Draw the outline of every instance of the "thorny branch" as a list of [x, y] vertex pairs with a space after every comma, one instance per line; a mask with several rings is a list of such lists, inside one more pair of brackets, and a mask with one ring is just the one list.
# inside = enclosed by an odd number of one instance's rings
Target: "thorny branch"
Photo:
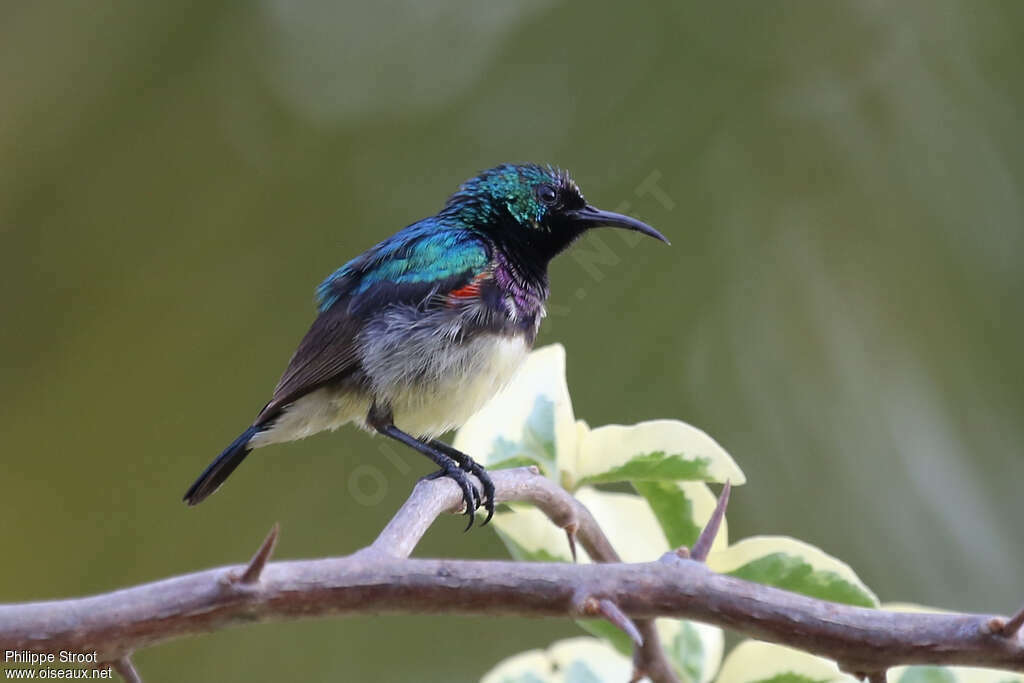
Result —
[[677, 680], [660, 646], [652, 624], [654, 616], [689, 618], [723, 627], [754, 638], [784, 644], [836, 660], [842, 668], [872, 681], [883, 681], [886, 668], [904, 664], [939, 664], [985, 666], [1024, 672], [1024, 608], [1009, 619], [992, 615], [899, 613], [835, 604], [713, 573], [702, 563], [724, 513], [729, 486], [692, 552], [681, 549], [651, 563], [623, 564], [589, 512], [572, 496], [530, 468], [492, 472], [497, 502], [524, 501], [533, 503], [566, 532], [571, 546], [577, 539], [592, 559], [606, 564], [578, 564], [412, 559], [408, 557], [438, 514], [459, 511], [462, 492], [449, 480], [422, 481], [373, 544], [347, 557], [267, 563], [277, 537], [276, 525], [248, 565], [216, 568], [90, 597], [0, 606], [0, 650], [97, 652], [101, 662], [116, 669], [126, 681], [141, 681], [129, 657], [135, 650], [177, 637], [204, 633], [240, 624], [318, 616], [376, 613], [441, 613], [604, 618], [626, 632], [637, 646], [634, 661], [637, 678], [645, 676], [657, 682]]

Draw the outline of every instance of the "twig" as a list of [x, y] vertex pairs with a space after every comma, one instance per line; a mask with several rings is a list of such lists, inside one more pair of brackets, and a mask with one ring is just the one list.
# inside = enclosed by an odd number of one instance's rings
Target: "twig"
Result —
[[135, 667], [129, 655], [124, 655], [112, 663], [113, 667], [126, 683], [143, 683], [142, 679]]
[[[577, 614], [580, 594], [607, 601], [634, 620], [646, 649], [657, 642], [651, 619], [658, 616], [695, 619], [759, 639], [784, 644], [836, 660], [847, 670], [873, 672], [904, 664], [976, 665], [1024, 672], [1024, 640], [1018, 632], [1008, 637], [991, 629], [993, 615], [900, 613], [834, 604], [712, 572], [704, 563], [678, 558], [671, 562], [587, 564], [405, 559], [433, 518], [419, 523], [412, 511], [455, 510], [461, 501], [457, 486], [445, 479], [418, 485], [403, 510], [415, 541], [395, 532], [378, 539], [370, 549], [345, 558], [268, 562], [255, 585], [224, 584], [226, 575], [244, 574], [245, 566], [221, 567], [86, 598], [0, 606], [0, 650], [97, 652], [101, 661], [118, 661], [140, 648], [174, 638], [254, 622], [345, 614], [396, 613], [443, 613], [563, 617]], [[566, 524], [578, 522], [579, 540], [592, 558], [613, 551], [588, 512], [568, 495], [540, 476], [522, 469], [492, 473], [498, 500], [532, 500]]]
[[[589, 511], [566, 491], [541, 475], [536, 467], [491, 472], [495, 487], [495, 503], [517, 501], [533, 503], [557, 526], [565, 530], [574, 562], [577, 538], [594, 563], [619, 563], [620, 558]], [[444, 480], [420, 480], [414, 489], [413, 493], [371, 545], [355, 554], [360, 557], [407, 558], [435, 519], [442, 513], [456, 511], [461, 503], [461, 494], [457, 488]], [[657, 683], [680, 683], [663, 651], [651, 619], [635, 622], [635, 628], [641, 635], [642, 646], [636, 647], [633, 666]]]
[[[553, 523], [573, 536], [580, 536], [589, 554], [593, 548], [594, 553], [615, 552], [589, 512], [563, 489], [539, 474], [535, 467], [495, 471], [491, 475], [496, 487], [495, 504], [516, 501], [531, 503], [540, 509]], [[461, 492], [446, 479], [423, 479], [417, 483], [411, 495], [371, 545], [356, 554], [396, 558], [407, 558], [437, 517], [446, 512], [454, 512], [461, 503]]]

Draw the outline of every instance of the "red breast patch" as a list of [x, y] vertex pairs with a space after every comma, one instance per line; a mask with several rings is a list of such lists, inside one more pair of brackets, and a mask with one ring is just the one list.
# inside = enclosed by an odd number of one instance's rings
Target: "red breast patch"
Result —
[[479, 297], [480, 291], [480, 287], [484, 279], [487, 277], [488, 273], [486, 271], [477, 275], [468, 283], [464, 286], [450, 292], [449, 297], [453, 299], [460, 300], [470, 299]]

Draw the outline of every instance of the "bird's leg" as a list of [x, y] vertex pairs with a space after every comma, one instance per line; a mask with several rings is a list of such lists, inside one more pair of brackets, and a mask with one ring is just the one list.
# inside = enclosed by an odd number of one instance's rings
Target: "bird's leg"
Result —
[[488, 514], [482, 525], [486, 525], [494, 515], [494, 505], [495, 489], [492, 481], [484, 467], [475, 462], [472, 457], [437, 439], [431, 439], [428, 444], [453, 459], [460, 465], [462, 469], [475, 475], [482, 483], [486, 500], [484, 504]]
[[434, 461], [441, 469], [437, 472], [427, 477], [432, 479], [444, 476], [451, 478], [457, 483], [462, 491], [466, 510], [465, 514], [470, 517], [466, 530], [472, 527], [475, 517], [475, 510], [480, 504], [480, 496], [464, 470], [454, 458], [430, 444], [422, 441], [403, 431], [395, 426], [390, 410], [379, 410], [375, 403], [368, 416], [368, 422], [377, 432], [394, 439], [410, 447]]
[[440, 470], [426, 477], [432, 479], [444, 476], [453, 479], [461, 488], [466, 509], [465, 514], [470, 517], [466, 529], [471, 528], [475, 519], [475, 510], [480, 504], [479, 495], [466, 473], [454, 459], [412, 436], [393, 425], [393, 423], [376, 429], [381, 433], [402, 443], [427, 456], [439, 466]]

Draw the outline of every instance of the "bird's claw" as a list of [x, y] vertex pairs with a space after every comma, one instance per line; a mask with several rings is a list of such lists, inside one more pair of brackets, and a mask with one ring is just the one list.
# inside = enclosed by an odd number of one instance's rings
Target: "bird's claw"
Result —
[[475, 519], [475, 510], [480, 506], [481, 502], [479, 494], [464, 470], [453, 460], [442, 465], [441, 469], [427, 476], [427, 479], [434, 479], [445, 477], [452, 478], [462, 491], [465, 508], [465, 514], [469, 516], [469, 520], [465, 532], [472, 528]]
[[492, 480], [484, 467], [475, 462], [471, 457], [467, 456], [465, 460], [461, 465], [461, 469], [474, 475], [480, 480], [483, 487], [483, 495], [486, 500], [483, 504], [487, 511], [487, 515], [481, 526], [486, 525], [492, 518], [494, 514], [495, 502], [495, 488]]

